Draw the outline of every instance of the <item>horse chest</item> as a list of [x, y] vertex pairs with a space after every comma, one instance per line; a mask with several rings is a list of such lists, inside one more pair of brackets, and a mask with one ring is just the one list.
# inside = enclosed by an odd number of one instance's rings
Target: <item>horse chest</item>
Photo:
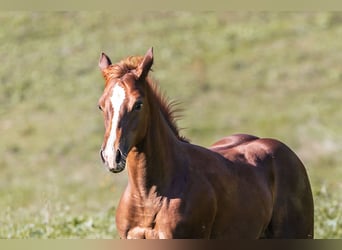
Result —
[[[120, 234], [122, 238], [133, 239], [160, 239], [173, 238], [173, 233], [180, 222], [182, 217], [179, 211], [180, 205], [180, 200], [169, 200], [165, 198], [161, 198], [159, 199], [152, 199], [137, 203], [135, 202], [130, 202], [130, 206], [126, 204], [124, 207], [131, 207], [127, 211], [131, 211], [128, 213], [124, 213], [120, 216], [117, 217], [118, 228], [121, 232]], [[121, 211], [117, 212], [121, 214]]]

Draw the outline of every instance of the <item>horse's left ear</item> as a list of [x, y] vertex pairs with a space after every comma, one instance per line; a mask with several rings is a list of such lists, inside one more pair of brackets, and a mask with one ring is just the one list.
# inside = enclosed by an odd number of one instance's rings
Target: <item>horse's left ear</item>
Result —
[[153, 47], [151, 47], [146, 53], [142, 61], [139, 66], [138, 66], [136, 70], [136, 74], [139, 80], [140, 79], [144, 79], [148, 74], [152, 66], [153, 62]]

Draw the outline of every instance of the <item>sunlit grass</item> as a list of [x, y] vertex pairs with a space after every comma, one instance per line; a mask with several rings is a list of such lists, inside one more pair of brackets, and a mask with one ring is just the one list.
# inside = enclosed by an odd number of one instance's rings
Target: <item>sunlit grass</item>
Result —
[[208, 146], [220, 137], [235, 133], [249, 133], [264, 137], [275, 137], [286, 143], [298, 154], [305, 164], [311, 179], [315, 197], [316, 238], [341, 238], [342, 148], [341, 73], [342, 57], [342, 13], [225, 13], [151, 12], [133, 16], [124, 14], [95, 12], [1, 12], [0, 53], [1, 58], [0, 77], [0, 176], [0, 238], [106, 238], [117, 237], [115, 226], [115, 208], [126, 181], [126, 172], [114, 176], [104, 171], [98, 153], [103, 137], [103, 122], [97, 107], [97, 100], [102, 92], [103, 81], [97, 67], [99, 55], [104, 50], [115, 62], [128, 55], [144, 54], [149, 47], [154, 46], [155, 62], [152, 75], [171, 99], [179, 100], [184, 111], [179, 124], [183, 128], [182, 133], [194, 143]]

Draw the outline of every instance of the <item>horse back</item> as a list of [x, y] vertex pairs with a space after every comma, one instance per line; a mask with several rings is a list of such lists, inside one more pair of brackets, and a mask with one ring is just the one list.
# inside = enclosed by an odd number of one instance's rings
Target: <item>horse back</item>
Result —
[[231, 163], [226, 165], [233, 166], [237, 167], [242, 166], [246, 167], [254, 172], [261, 172], [262, 174], [269, 175], [272, 171], [272, 159], [275, 153], [280, 146], [282, 146], [280, 142], [272, 139], [261, 139], [253, 135], [239, 134], [234, 135], [223, 138], [212, 145], [209, 149], [214, 152], [218, 153], [228, 160]]

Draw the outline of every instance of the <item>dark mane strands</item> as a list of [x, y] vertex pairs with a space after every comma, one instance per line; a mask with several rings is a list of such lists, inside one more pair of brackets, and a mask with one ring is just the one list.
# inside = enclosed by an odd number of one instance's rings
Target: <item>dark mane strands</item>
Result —
[[[178, 127], [176, 123], [177, 119], [182, 116], [178, 114], [183, 110], [175, 107], [179, 105], [179, 102], [174, 101], [170, 101], [165, 94], [161, 93], [159, 86], [153, 82], [151, 78], [147, 76], [146, 80], [151, 92], [160, 106], [160, 110], [169, 126], [179, 140], [189, 143], [189, 140], [183, 136], [180, 135]], [[136, 69], [143, 60], [143, 56], [130, 56], [125, 59], [120, 61], [119, 63], [113, 64], [103, 71], [103, 74], [107, 83], [110, 79], [121, 78], [132, 70]]]
[[169, 126], [174, 133], [177, 137], [180, 140], [184, 142], [189, 142], [189, 140], [183, 136], [180, 135], [179, 130], [179, 129], [176, 123], [178, 118], [182, 117], [179, 113], [183, 110], [177, 107], [179, 103], [180, 102], [174, 101], [169, 101], [169, 100], [166, 95], [161, 92], [159, 86], [156, 84], [148, 77], [146, 80], [147, 83], [150, 88], [151, 92], [159, 104], [160, 109]]

